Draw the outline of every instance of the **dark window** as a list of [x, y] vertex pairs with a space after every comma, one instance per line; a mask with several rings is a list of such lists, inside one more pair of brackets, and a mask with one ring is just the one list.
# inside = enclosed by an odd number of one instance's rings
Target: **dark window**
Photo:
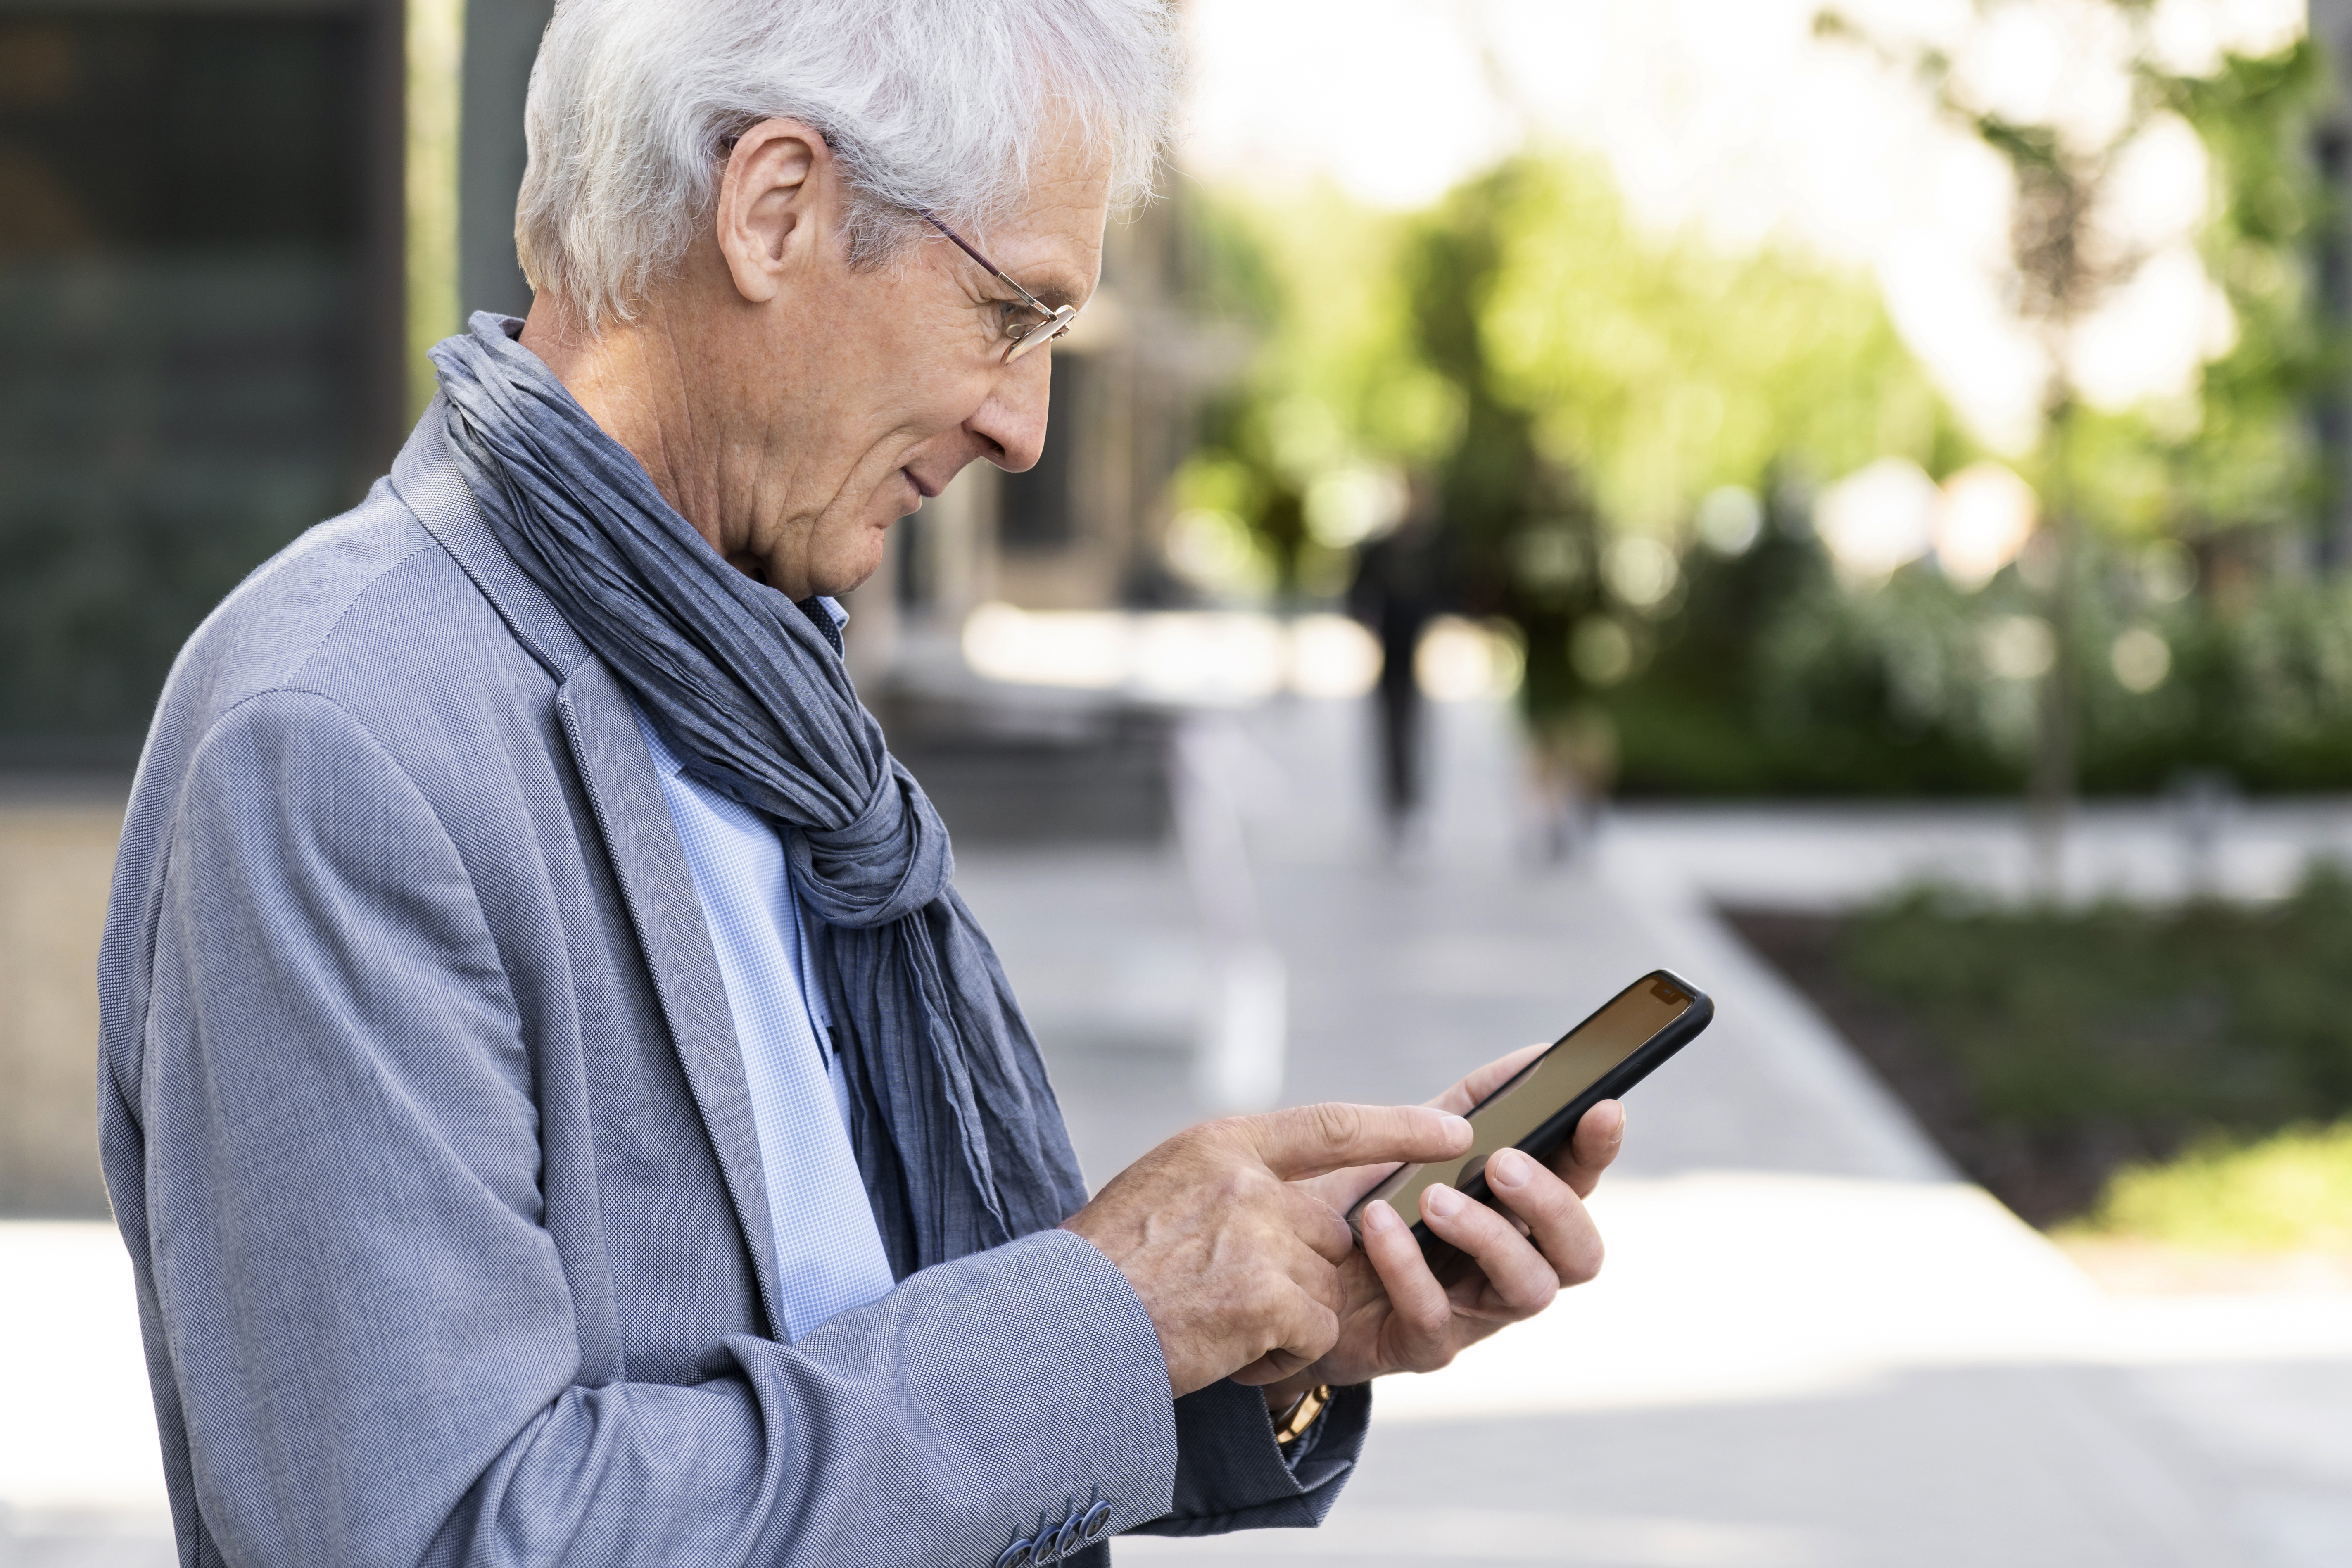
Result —
[[143, 730], [171, 658], [198, 621], [245, 574], [306, 527], [352, 503], [380, 457], [384, 366], [371, 358], [389, 307], [364, 287], [372, 159], [366, 17], [353, 14], [31, 16], [14, 7], [0, 16], [0, 750], [16, 754], [134, 741]]
[[1053, 364], [1048, 419], [1049, 435], [1038, 463], [1025, 472], [1001, 476], [998, 535], [1000, 547], [1015, 552], [1036, 552], [1066, 548], [1076, 537], [1076, 499], [1073, 489], [1073, 455], [1078, 444], [1080, 417], [1086, 394], [1087, 368], [1083, 358], [1074, 354], [1058, 357]]

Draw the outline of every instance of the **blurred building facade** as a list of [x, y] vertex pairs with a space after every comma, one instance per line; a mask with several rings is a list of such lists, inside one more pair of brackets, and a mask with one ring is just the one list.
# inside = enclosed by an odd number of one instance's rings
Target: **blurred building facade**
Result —
[[220, 595], [299, 529], [348, 505], [385, 462], [399, 425], [400, 296], [400, 8], [384, 0], [0, 0], [0, 758], [34, 763], [127, 763], [175, 648]]

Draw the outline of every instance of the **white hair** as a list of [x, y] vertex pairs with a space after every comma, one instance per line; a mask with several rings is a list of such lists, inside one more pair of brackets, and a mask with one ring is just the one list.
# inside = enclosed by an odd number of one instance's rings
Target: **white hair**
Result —
[[1107, 153], [1115, 207], [1146, 199], [1172, 116], [1178, 56], [1166, 0], [559, 0], [537, 56], [525, 110], [529, 158], [515, 219], [518, 254], [531, 286], [555, 294], [593, 327], [630, 318], [650, 285], [677, 267], [710, 211], [730, 139], [763, 119], [797, 118], [821, 133], [842, 164], [851, 191], [851, 259], [863, 266], [893, 255], [926, 211], [979, 230], [1024, 203], [1034, 159], [1074, 132]]

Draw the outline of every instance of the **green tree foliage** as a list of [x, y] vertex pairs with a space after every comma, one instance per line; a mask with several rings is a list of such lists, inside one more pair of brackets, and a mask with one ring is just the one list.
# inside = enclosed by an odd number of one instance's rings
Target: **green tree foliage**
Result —
[[2086, 526], [2111, 538], [2200, 538], [2260, 530], [2290, 539], [2305, 534], [2327, 510], [2331, 494], [2312, 439], [2315, 412], [2352, 432], [2352, 416], [2336, 388], [2347, 373], [2346, 343], [2320, 307], [2310, 269], [2340, 220], [2309, 151], [2313, 121], [2331, 91], [2319, 49], [2307, 39], [2278, 56], [2257, 59], [2231, 57], [2210, 79], [2143, 74], [2151, 110], [2179, 114], [2197, 132], [2210, 160], [2211, 209], [2200, 246], [2206, 269], [2228, 302], [2233, 330], [2231, 346], [2205, 366], [2193, 399], [2105, 412], [2070, 402], [2061, 411], [2068, 429], [2040, 455], [2042, 487], [2072, 497]]
[[1697, 499], [1721, 485], [1757, 486], [1776, 461], [1837, 475], [1891, 451], [1931, 460], [1941, 418], [1939, 401], [1894, 331], [1869, 281], [1779, 248], [1732, 256], [1691, 236], [1648, 237], [1632, 225], [1606, 173], [1583, 162], [1558, 157], [1511, 164], [1483, 191], [1442, 208], [1437, 222], [1487, 227], [1493, 264], [1477, 327], [1496, 395], [1531, 416], [1537, 446], [1547, 458], [1586, 476], [1596, 504], [1614, 526], [1669, 533], [1683, 529]]
[[[1278, 203], [1211, 192], [1205, 204], [1203, 302], [1245, 326], [1258, 346], [1248, 374], [1213, 411], [1178, 500], [1230, 520], [1281, 592], [1328, 597], [1347, 579], [1345, 547], [1318, 524], [1318, 488], [1349, 465], [1384, 464], [1426, 476], [1445, 529], [1448, 588], [1461, 609], [1512, 623], [1526, 652], [1522, 697], [1539, 740], [1603, 733], [1620, 785], [1643, 792], [1980, 792], [2016, 787], [2048, 737], [2032, 676], [1987, 651], [2029, 621], [2054, 649], [2069, 696], [2066, 773], [2092, 789], [2158, 789], [2186, 768], [2222, 769], [2252, 787], [2324, 788], [2352, 778], [2352, 678], [2336, 627], [2352, 622], [2339, 588], [2278, 572], [2326, 500], [2313, 450], [2314, 409], [2352, 436], [2343, 353], [2320, 321], [2307, 260], [2336, 222], [2307, 154], [2310, 121], [2327, 87], [2308, 43], [2267, 60], [2230, 59], [2209, 79], [2138, 72], [2137, 124], [2178, 114], [2204, 142], [2213, 188], [2202, 259], [2230, 304], [2235, 335], [2194, 396], [2111, 413], [2059, 395], [2051, 441], [2021, 466], [2053, 510], [2076, 519], [2064, 614], [2054, 613], [2049, 571], [2030, 582], [2014, 567], [1971, 594], [1918, 564], [1872, 584], [1838, 581], [1810, 526], [1811, 493], [1880, 456], [1901, 454], [1942, 477], [1979, 457], [1895, 334], [1870, 281], [1786, 247], [1729, 253], [1695, 234], [1654, 234], [1632, 220], [1603, 169], [1557, 149], [1515, 156], [1414, 216], [1377, 215], [1325, 188]], [[1987, 121], [1977, 129], [2052, 203], [2080, 218], [2095, 195], [2049, 131]], [[1761, 530], [1705, 545], [1700, 521], [1717, 502], [1761, 515]], [[2118, 638], [2167, 666], [2125, 679]], [[2024, 226], [2053, 244], [2087, 230]]]
[[[2308, 273], [2325, 236], [2337, 226], [2333, 201], [2307, 151], [2314, 120], [2329, 93], [2319, 47], [2306, 38], [2284, 55], [2260, 60], [2231, 57], [2211, 79], [2169, 79], [2161, 83], [2167, 101], [2198, 132], [2213, 163], [2213, 208], [2201, 245], [2208, 271], [2225, 293], [2236, 325], [2235, 345], [2204, 369], [2195, 424], [2184, 432], [2158, 418], [2141, 420], [2144, 438], [2165, 453], [2165, 481], [2157, 528], [2178, 536], [2263, 526], [2295, 534], [2322, 512], [2329, 498], [2311, 442], [2311, 416], [2323, 399], [2340, 405], [2346, 361], [2341, 335], [2320, 310]], [[2093, 477], [2094, 495], [2117, 488]]]
[[[1528, 702], [1538, 717], [1576, 703], [1592, 684], [1575, 676], [1569, 647], [1578, 622], [1612, 610], [1602, 563], [1612, 540], [1638, 532], [1682, 545], [1697, 500], [1724, 485], [1760, 487], [1773, 472], [1834, 475], [1891, 449], [1930, 459], [1955, 447], [1950, 425], [1864, 280], [1779, 250], [1729, 257], [1690, 237], [1651, 237], [1629, 220], [1605, 173], [1566, 153], [1517, 157], [1412, 218], [1370, 214], [1326, 189], [1278, 205], [1225, 194], [1203, 203], [1204, 305], [1255, 331], [1260, 345], [1248, 377], [1211, 413], [1202, 447], [1180, 484], [1180, 502], [1237, 508], [1291, 583], [1307, 538], [1297, 502], [1324, 472], [1363, 459], [1435, 470], [1459, 588], [1470, 607], [1510, 617], [1526, 635]], [[1625, 619], [1637, 659], [1661, 640], [1651, 622], [1663, 599]]]
[[1206, 314], [1243, 325], [1256, 340], [1251, 367], [1224, 408], [1233, 438], [1256, 445], [1302, 485], [1351, 454], [1423, 461], [1444, 453], [1457, 431], [1456, 395], [1418, 355], [1410, 337], [1408, 284], [1402, 259], [1412, 220], [1366, 208], [1328, 185], [1318, 184], [1278, 202], [1232, 190], [1206, 192], [1199, 205], [1197, 304]]
[[1195, 205], [1194, 309], [1246, 334], [1254, 346], [1245, 373], [1205, 411], [1200, 442], [1176, 480], [1176, 505], [1229, 518], [1255, 537], [1267, 576], [1279, 593], [1328, 596], [1344, 583], [1346, 562], [1316, 543], [1307, 528], [1306, 496], [1318, 480], [1359, 461], [1428, 464], [1452, 447], [1461, 421], [1458, 392], [1413, 352], [1401, 252], [1409, 229], [1406, 219], [1369, 210], [1325, 185], [1277, 203], [1232, 190], [1205, 192]]
[[[1700, 499], [1727, 487], [1780, 490], [1789, 473], [1836, 474], [1891, 449], [1931, 459], [1949, 435], [1938, 404], [1866, 282], [1779, 250], [1730, 257], [1689, 236], [1648, 236], [1630, 221], [1608, 176], [1586, 162], [1557, 154], [1517, 158], [1454, 193], [1418, 225], [1407, 258], [1418, 343], [1424, 359], [1461, 392], [1463, 433], [1444, 470], [1444, 511], [1468, 602], [1517, 625], [1526, 648], [1525, 701], [1539, 735], [1583, 746], [1603, 714], [1638, 747], [1653, 737], [1699, 770], [1753, 714], [1740, 639], [1759, 630], [1756, 610], [1810, 574], [1794, 510], [1745, 571], [1715, 573], [1704, 603], [1675, 583], [1630, 585], [1609, 567], [1636, 536], [1682, 549]], [[1647, 669], [1666, 654], [1637, 701], [1598, 700], [1605, 689]]]
[[[1984, 793], [2014, 787], [2025, 775], [2035, 737], [2032, 681], [2000, 668], [2000, 639], [2021, 624], [2052, 636], [2038, 596], [2009, 572], [1973, 595], [1925, 569], [1908, 568], [1874, 591], [1850, 593], [1818, 573], [1773, 605], [1753, 643], [1738, 703], [1664, 701], [1685, 689], [1685, 644], [1662, 658], [1660, 668], [1614, 697], [1626, 715], [1624, 787], [1645, 792]], [[2160, 792], [2190, 772], [2220, 773], [2249, 789], [2305, 792], [2340, 788], [2352, 775], [2352, 584], [2329, 577], [2241, 578], [2231, 591], [2184, 599], [2150, 584], [2170, 572], [2179, 547], [2094, 541], [2073, 636], [2080, 679], [2082, 783], [2095, 793]], [[2151, 687], [2117, 652], [2128, 637], [2161, 647], [2162, 670]]]

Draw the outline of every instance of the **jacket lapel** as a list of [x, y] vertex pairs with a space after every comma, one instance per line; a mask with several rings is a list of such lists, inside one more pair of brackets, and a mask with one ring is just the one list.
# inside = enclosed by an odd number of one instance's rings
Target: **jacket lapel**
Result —
[[469, 490], [446, 455], [437, 397], [395, 462], [391, 480], [397, 494], [490, 601], [518, 639], [559, 683], [555, 704], [678, 1057], [716, 1156], [751, 1258], [772, 1335], [784, 1334], [773, 1230], [740, 1049], [705, 916], [634, 710], [615, 677], [571, 628], [552, 602], [522, 574], [481, 519]]
[[784, 1335], [774, 1234], [741, 1052], [706, 918], [652, 762], [627, 697], [605, 664], [591, 658], [558, 690], [557, 706], [681, 1062], [750, 1249], [772, 1334]]

